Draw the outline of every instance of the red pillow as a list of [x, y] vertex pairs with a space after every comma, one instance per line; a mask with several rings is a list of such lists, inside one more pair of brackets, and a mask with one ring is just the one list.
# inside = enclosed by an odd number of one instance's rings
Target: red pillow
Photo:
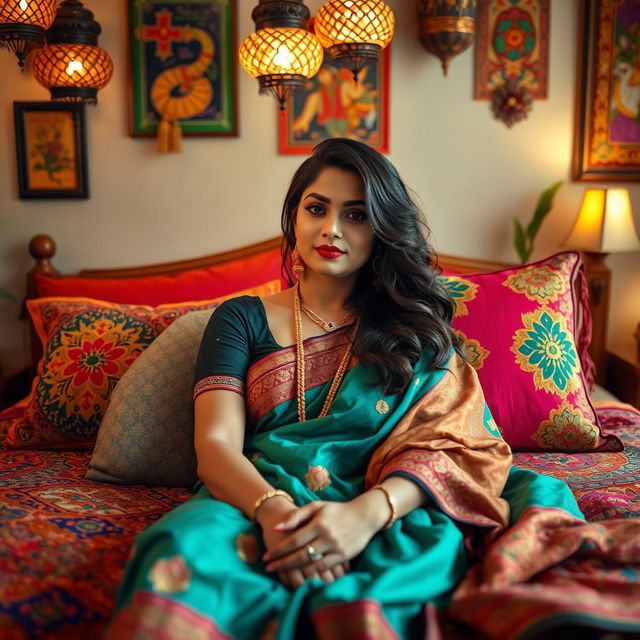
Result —
[[133, 304], [155, 306], [169, 303], [211, 299], [277, 279], [281, 280], [283, 289], [287, 287], [281, 276], [281, 255], [278, 247], [253, 256], [209, 267], [181, 272], [175, 275], [122, 278], [54, 278], [37, 274], [34, 279], [39, 297], [86, 297], [123, 304]]

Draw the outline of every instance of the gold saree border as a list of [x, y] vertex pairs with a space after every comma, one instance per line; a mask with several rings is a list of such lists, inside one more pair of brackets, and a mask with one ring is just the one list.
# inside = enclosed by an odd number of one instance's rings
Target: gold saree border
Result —
[[152, 638], [156, 640], [183, 640], [187, 638], [195, 640], [233, 640], [232, 637], [222, 632], [212, 620], [200, 614], [190, 607], [177, 601], [153, 592], [145, 591], [136, 593], [130, 604], [119, 611], [102, 640], [135, 640], [139, 638]]
[[640, 564], [640, 522], [633, 518], [586, 522], [559, 509], [533, 506], [526, 509], [518, 521], [493, 542], [483, 554], [482, 562], [472, 567], [454, 593], [446, 612], [452, 619], [469, 625], [487, 637], [496, 640], [503, 638], [528, 636], [533, 629], [555, 628], [558, 620], [565, 624], [573, 620], [583, 624], [591, 622], [603, 631], [638, 631], [640, 627], [640, 587], [635, 578], [636, 569], [626, 570]]
[[312, 614], [313, 625], [319, 640], [400, 640], [397, 634], [387, 621], [383, 613], [381, 606], [376, 600], [363, 599], [358, 601], [345, 603], [338, 603], [324, 606]]
[[[264, 357], [250, 367], [247, 374], [247, 386], [246, 401], [249, 418], [254, 425], [281, 403], [290, 401], [296, 397], [296, 349], [294, 344]], [[334, 376], [348, 346], [350, 337], [349, 328], [346, 327], [330, 334], [312, 338], [305, 341], [305, 373], [306, 391], [327, 383]], [[352, 356], [348, 370], [355, 366], [356, 358]]]
[[509, 522], [509, 505], [501, 496], [507, 480], [512, 460], [511, 449], [505, 441], [489, 432], [485, 426], [486, 403], [476, 372], [471, 365], [458, 354], [454, 354], [449, 361], [447, 368], [440, 381], [409, 409], [382, 445], [374, 452], [366, 474], [366, 487], [370, 488], [395, 472], [411, 476], [428, 489], [443, 511], [459, 521], [484, 527], [506, 527]]

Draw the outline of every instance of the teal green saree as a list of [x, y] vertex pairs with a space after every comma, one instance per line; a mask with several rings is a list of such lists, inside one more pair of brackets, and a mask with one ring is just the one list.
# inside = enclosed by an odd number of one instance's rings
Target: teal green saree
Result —
[[[146, 638], [193, 638], [361, 640], [439, 638], [443, 628], [462, 622], [475, 630], [469, 637], [522, 638], [561, 623], [586, 623], [610, 629], [640, 630], [640, 597], [638, 571], [640, 548], [638, 524], [618, 521], [612, 526], [586, 524], [567, 486], [558, 480], [511, 467], [511, 454], [488, 410], [474, 370], [455, 353], [445, 368], [432, 370], [427, 352], [416, 365], [411, 384], [404, 394], [382, 395], [363, 366], [352, 363], [327, 417], [297, 423], [294, 376], [295, 349], [275, 346], [248, 367], [243, 379], [229, 370], [209, 371], [196, 382], [195, 395], [219, 388], [244, 394], [248, 413], [244, 452], [271, 485], [289, 492], [300, 506], [314, 500], [348, 501], [390, 475], [401, 475], [419, 484], [430, 495], [427, 503], [375, 535], [365, 550], [351, 561], [351, 572], [331, 584], [313, 578], [294, 591], [264, 570], [261, 530], [235, 508], [216, 499], [201, 482], [193, 498], [154, 523], [137, 538], [121, 588], [117, 610], [107, 635], [108, 640]], [[307, 416], [317, 416], [347, 343], [348, 328], [305, 341]], [[594, 581], [607, 579], [611, 590], [595, 599]], [[584, 577], [588, 562], [592, 562], [592, 572]]]

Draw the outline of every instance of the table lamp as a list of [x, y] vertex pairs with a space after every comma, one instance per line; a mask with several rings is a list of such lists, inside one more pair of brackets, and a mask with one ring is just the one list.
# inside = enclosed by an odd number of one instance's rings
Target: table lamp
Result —
[[590, 352], [596, 368], [596, 381], [602, 383], [605, 375], [604, 368], [607, 321], [611, 276], [611, 272], [604, 262], [607, 254], [615, 252], [640, 251], [640, 243], [634, 223], [628, 190], [621, 188], [586, 188], [580, 210], [571, 231], [562, 244], [582, 251], [589, 290], [593, 323], [593, 337]]

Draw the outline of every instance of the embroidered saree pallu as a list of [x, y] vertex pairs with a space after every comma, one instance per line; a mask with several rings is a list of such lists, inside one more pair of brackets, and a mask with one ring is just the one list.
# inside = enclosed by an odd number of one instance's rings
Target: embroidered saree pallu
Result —
[[[224, 366], [203, 362], [208, 340], [219, 341], [221, 335], [207, 328], [196, 373], [196, 393], [223, 388], [245, 394], [248, 424], [245, 439], [245, 454], [270, 484], [289, 493], [299, 507], [313, 500], [348, 501], [393, 474], [416, 481], [429, 495], [427, 503], [376, 534], [362, 553], [351, 560], [351, 571], [331, 584], [312, 578], [293, 591], [264, 569], [261, 530], [236, 508], [215, 499], [201, 482], [193, 498], [167, 514], [138, 536], [122, 583], [117, 610], [106, 637], [110, 640], [195, 638], [359, 640], [437, 638], [439, 619], [457, 620], [492, 638], [526, 638], [533, 631], [563, 623], [589, 623], [604, 629], [640, 631], [640, 591], [638, 574], [640, 526], [632, 520], [586, 524], [568, 487], [561, 481], [511, 467], [511, 454], [487, 408], [475, 371], [455, 353], [443, 369], [430, 370], [431, 355], [426, 352], [416, 365], [412, 381], [404, 394], [382, 395], [366, 368], [352, 362], [327, 416], [298, 423], [295, 380], [295, 346], [283, 348], [255, 322], [245, 322], [249, 348], [254, 352], [257, 339], [263, 349], [257, 358], [226, 358]], [[348, 327], [304, 342], [307, 416], [318, 415], [349, 340]], [[242, 352], [236, 341], [223, 336], [228, 346]], [[237, 318], [229, 323], [244, 330]], [[225, 314], [226, 304], [213, 315]], [[606, 597], [599, 593], [605, 583]]]

